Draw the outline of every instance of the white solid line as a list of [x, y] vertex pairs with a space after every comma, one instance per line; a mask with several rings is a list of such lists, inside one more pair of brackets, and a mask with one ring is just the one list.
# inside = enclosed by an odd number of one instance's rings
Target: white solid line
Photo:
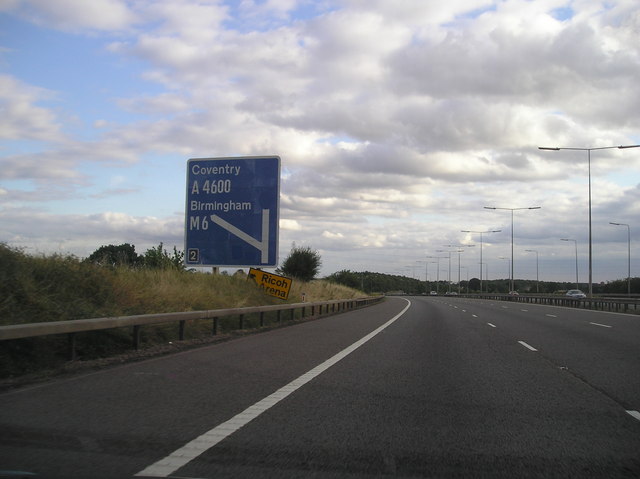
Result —
[[610, 325], [601, 324], [601, 323], [590, 322], [589, 324], [596, 326], [598, 326], [608, 328], [612, 328], [612, 326]]
[[487, 323], [490, 327], [495, 328], [497, 327], [495, 325], [491, 323]]
[[532, 351], [539, 351], [525, 342], [523, 341], [518, 341], [518, 343], [519, 343], [525, 347]]
[[640, 420], [640, 412], [633, 410], [627, 410], [626, 412], [633, 417], [638, 420]]
[[251, 406], [244, 411], [193, 440], [164, 458], [151, 465], [139, 472], [134, 476], [157, 477], [167, 477], [226, 438], [245, 425], [316, 377], [343, 359], [389, 326], [403, 315], [411, 307], [411, 302], [407, 299], [403, 298], [408, 302], [407, 306], [398, 314], [370, 333], [335, 355], [265, 398]]

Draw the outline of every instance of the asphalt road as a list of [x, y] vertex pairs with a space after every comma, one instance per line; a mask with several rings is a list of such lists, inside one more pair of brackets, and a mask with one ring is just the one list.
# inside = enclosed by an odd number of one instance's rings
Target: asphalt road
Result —
[[15, 477], [18, 470], [46, 478], [122, 478], [145, 477], [204, 478], [245, 477], [526, 477], [640, 477], [640, 317], [533, 305], [441, 297], [390, 298], [376, 306], [169, 356], [0, 394], [0, 477]]

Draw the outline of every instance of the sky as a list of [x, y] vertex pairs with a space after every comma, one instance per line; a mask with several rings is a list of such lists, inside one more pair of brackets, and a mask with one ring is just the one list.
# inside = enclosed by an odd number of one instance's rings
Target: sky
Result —
[[[512, 243], [510, 210], [484, 208], [539, 208], [513, 211], [513, 262], [515, 278], [540, 280], [575, 281], [576, 246], [580, 282], [588, 282], [588, 153], [584, 150], [539, 151], [538, 146], [592, 148], [640, 144], [640, 3], [636, 0], [232, 0], [0, 0], [0, 241], [31, 254], [69, 254], [85, 257], [102, 245], [131, 243], [140, 254], [161, 242], [168, 250], [184, 248], [186, 167], [189, 158], [279, 155], [281, 160], [279, 257], [282, 263], [294, 244], [317, 250], [322, 259], [321, 277], [344, 269], [457, 280], [459, 255], [462, 279], [480, 276], [480, 234], [461, 231], [502, 231], [482, 234], [483, 272], [490, 279], [508, 277]], [[592, 150], [591, 156], [593, 281], [627, 278], [629, 230], [631, 235], [631, 276], [640, 276], [640, 148]]]

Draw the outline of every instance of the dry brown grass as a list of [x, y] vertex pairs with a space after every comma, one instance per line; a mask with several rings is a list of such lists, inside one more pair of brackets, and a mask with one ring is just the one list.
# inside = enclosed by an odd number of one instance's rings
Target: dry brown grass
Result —
[[[45, 322], [109, 316], [121, 316], [153, 313], [174, 312], [281, 304], [283, 300], [267, 295], [243, 274], [231, 276], [184, 272], [173, 269], [121, 268], [102, 267], [68, 256], [30, 256], [0, 243], [0, 324], [15, 324], [29, 322]], [[320, 280], [303, 283], [294, 280], [288, 303], [301, 302], [303, 291], [308, 302], [336, 299], [346, 299], [365, 295], [360, 292], [335, 284]]]
[[[283, 303], [280, 299], [267, 295], [244, 275], [231, 276], [194, 273], [186, 273], [167, 270], [122, 270], [116, 272], [114, 284], [123, 314], [138, 314], [164, 312], [246, 307]], [[364, 297], [365, 293], [323, 280], [314, 280], [310, 282], [300, 282], [294, 280], [287, 303], [301, 302], [303, 292], [307, 302]]]
[[310, 282], [293, 282], [290, 295], [291, 302], [300, 302], [302, 297], [302, 293], [305, 293], [306, 301], [311, 302], [339, 299], [347, 299], [367, 296], [363, 292], [338, 284], [329, 282], [325, 280], [314, 280]]

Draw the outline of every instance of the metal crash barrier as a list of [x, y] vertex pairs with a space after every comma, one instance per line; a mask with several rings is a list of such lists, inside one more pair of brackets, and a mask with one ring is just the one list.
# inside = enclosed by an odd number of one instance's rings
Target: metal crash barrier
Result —
[[141, 328], [146, 325], [155, 325], [174, 322], [178, 322], [178, 335], [180, 341], [184, 339], [187, 322], [195, 320], [212, 320], [211, 335], [218, 335], [220, 317], [238, 316], [237, 330], [245, 329], [248, 315], [257, 315], [259, 319], [259, 326], [264, 327], [266, 313], [276, 313], [278, 322], [282, 321], [282, 313], [288, 311], [290, 321], [295, 319], [296, 311], [300, 312], [300, 319], [314, 319], [322, 316], [335, 314], [364, 307], [382, 301], [382, 296], [363, 298], [304, 303], [210, 310], [139, 315], [129, 316], [95, 318], [50, 322], [28, 323], [4, 326], [0, 326], [0, 340], [12, 340], [51, 335], [67, 334], [69, 342], [69, 354], [72, 360], [76, 358], [76, 334], [81, 332], [105, 330], [115, 328], [132, 327], [132, 344], [134, 349], [139, 349]]

